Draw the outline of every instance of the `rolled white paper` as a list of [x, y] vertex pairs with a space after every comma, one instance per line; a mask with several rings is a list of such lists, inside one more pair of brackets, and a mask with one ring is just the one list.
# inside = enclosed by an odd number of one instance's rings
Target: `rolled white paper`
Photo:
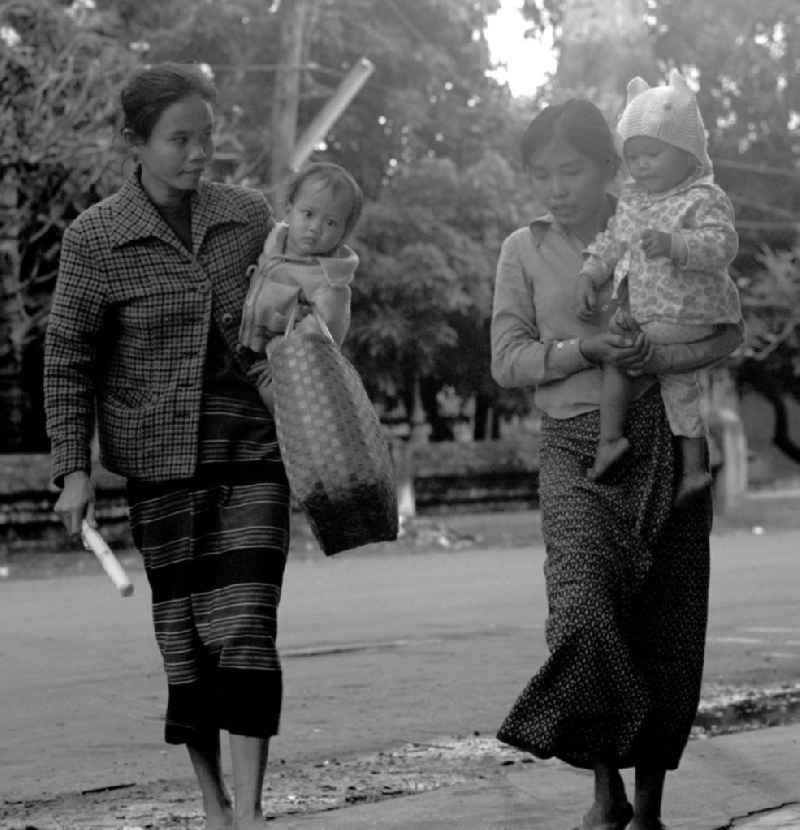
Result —
[[122, 597], [130, 596], [134, 592], [134, 587], [119, 561], [112, 551], [99, 531], [93, 527], [84, 519], [81, 526], [81, 538], [85, 548], [94, 554]]

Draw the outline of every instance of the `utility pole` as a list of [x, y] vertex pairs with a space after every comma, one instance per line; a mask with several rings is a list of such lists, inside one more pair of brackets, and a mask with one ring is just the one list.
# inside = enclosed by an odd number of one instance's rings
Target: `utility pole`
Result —
[[306, 28], [312, 7], [318, 0], [282, 0], [277, 10], [280, 48], [278, 61], [279, 67], [275, 74], [273, 95], [271, 141], [271, 188], [277, 189], [290, 171], [290, 159], [295, 146], [300, 88], [301, 68], [304, 62]]
[[323, 140], [330, 129], [342, 114], [374, 70], [374, 64], [363, 56], [351, 68], [342, 80], [338, 88], [298, 139], [290, 160], [290, 168], [294, 171], [300, 168], [312, 153], [316, 145]]
[[300, 90], [301, 67], [305, 62], [305, 49], [306, 33], [318, 0], [284, 0], [272, 6], [279, 16], [281, 48], [273, 95], [272, 122], [271, 187], [276, 190], [287, 176], [301, 167], [349, 105], [374, 70], [372, 62], [362, 56], [345, 75], [337, 88], [301, 135], [297, 137], [297, 121]]

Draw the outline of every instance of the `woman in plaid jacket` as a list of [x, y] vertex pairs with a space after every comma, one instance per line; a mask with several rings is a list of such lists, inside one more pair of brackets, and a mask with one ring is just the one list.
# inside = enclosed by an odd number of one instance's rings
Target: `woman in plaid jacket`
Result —
[[[282, 675], [275, 643], [277, 611], [289, 539], [289, 491], [276, 440], [274, 422], [247, 375], [250, 357], [238, 344], [240, 317], [248, 285], [247, 268], [256, 260], [273, 223], [270, 205], [257, 191], [205, 181], [201, 176], [212, 155], [214, 88], [198, 68], [167, 63], [136, 72], [122, 92], [123, 135], [137, 163], [135, 171], [115, 194], [83, 212], [66, 231], [46, 340], [45, 389], [54, 481], [63, 488], [55, 508], [73, 534], [84, 517], [93, 522], [93, 491], [90, 478], [90, 444], [96, 425], [103, 465], [127, 478], [131, 526], [152, 589], [155, 632], [167, 674], [168, 694], [165, 740], [186, 744], [201, 787], [209, 828], [263, 826], [260, 802], [269, 738], [277, 732], [282, 698]], [[236, 797], [233, 808], [220, 771], [220, 732], [229, 731]]]

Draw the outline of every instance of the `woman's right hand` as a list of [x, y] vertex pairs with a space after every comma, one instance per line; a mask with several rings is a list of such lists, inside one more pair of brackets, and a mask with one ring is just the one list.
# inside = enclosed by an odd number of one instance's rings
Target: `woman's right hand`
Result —
[[64, 485], [61, 493], [54, 507], [54, 511], [61, 519], [69, 535], [79, 535], [82, 521], [85, 517], [91, 526], [96, 526], [94, 513], [95, 499], [94, 489], [89, 476], [85, 471], [75, 471], [64, 476]]
[[622, 334], [607, 332], [603, 332], [580, 339], [580, 350], [586, 359], [595, 364], [611, 364], [629, 373], [639, 373], [651, 358], [653, 349], [651, 344], [640, 330], [637, 334]]
[[576, 295], [575, 300], [577, 316], [583, 320], [588, 320], [592, 318], [596, 312], [597, 302], [597, 293], [591, 276], [582, 273], [578, 275], [576, 283]]

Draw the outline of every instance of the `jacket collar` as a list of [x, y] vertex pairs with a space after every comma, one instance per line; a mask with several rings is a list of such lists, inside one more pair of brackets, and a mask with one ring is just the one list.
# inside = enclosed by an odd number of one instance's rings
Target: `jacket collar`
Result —
[[[528, 226], [537, 246], [541, 246], [548, 232], [553, 229], [565, 236], [569, 236], [569, 232], [558, 223], [552, 213], [548, 212], [539, 216], [531, 221]], [[606, 193], [606, 197], [610, 210], [610, 215], [616, 212], [618, 201], [617, 197], [611, 193]]]
[[[138, 169], [125, 180], [116, 195], [113, 206], [112, 243], [115, 248], [130, 242], [154, 236], [185, 251], [166, 221], [162, 217], [140, 183]], [[227, 194], [202, 179], [200, 184], [190, 197], [192, 245], [195, 254], [199, 251], [206, 233], [212, 226], [233, 222], [247, 223], [247, 218], [239, 207], [226, 198]]]

